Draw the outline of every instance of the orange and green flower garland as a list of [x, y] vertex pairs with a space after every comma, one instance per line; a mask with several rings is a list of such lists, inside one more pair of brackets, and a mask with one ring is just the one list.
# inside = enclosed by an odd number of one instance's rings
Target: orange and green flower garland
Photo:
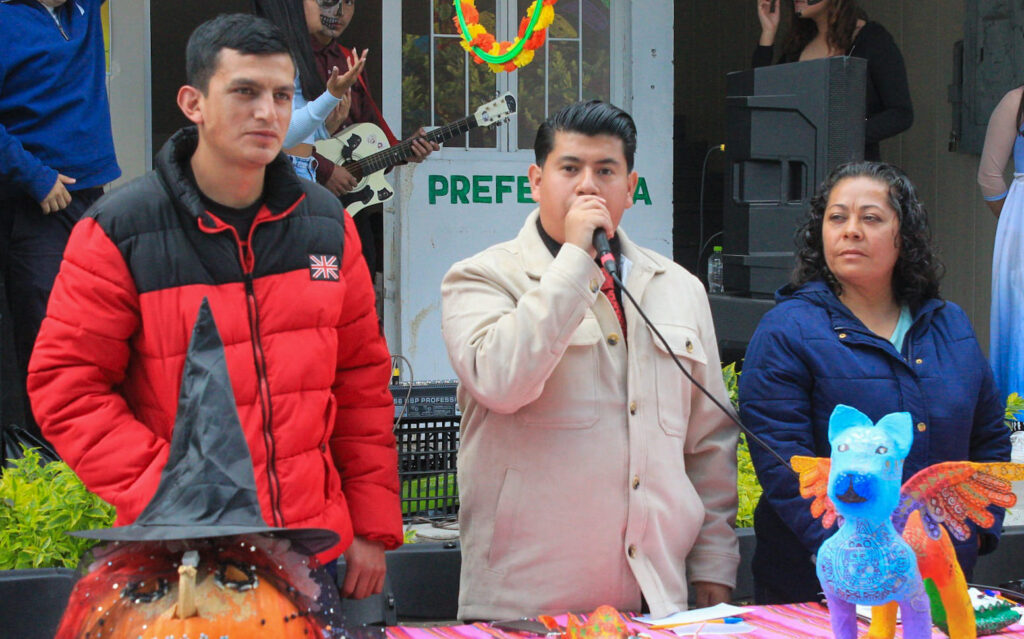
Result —
[[475, 0], [454, 0], [457, 14], [453, 20], [462, 37], [461, 45], [479, 65], [486, 62], [493, 72], [512, 71], [529, 64], [534, 59], [534, 51], [545, 43], [547, 29], [554, 20], [553, 6], [558, 0], [535, 0], [527, 10], [527, 15], [521, 21], [517, 37], [511, 42], [506, 41], [498, 42], [479, 22], [479, 14], [475, 6]]

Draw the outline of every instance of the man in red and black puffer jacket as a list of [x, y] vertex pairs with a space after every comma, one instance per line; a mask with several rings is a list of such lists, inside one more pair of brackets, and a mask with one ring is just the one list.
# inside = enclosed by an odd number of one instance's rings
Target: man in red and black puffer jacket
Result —
[[378, 328], [372, 287], [353, 222], [328, 190], [298, 178], [280, 150], [291, 112], [294, 65], [278, 28], [250, 15], [231, 15], [205, 22], [193, 33], [188, 46], [188, 84], [179, 90], [178, 105], [195, 126], [178, 131], [157, 155], [156, 170], [103, 197], [73, 231], [30, 364], [29, 394], [43, 432], [89, 488], [117, 507], [119, 525], [133, 522], [153, 496], [167, 458], [190, 331], [202, 299], [208, 298], [223, 341], [239, 415], [251, 453], [263, 516], [273, 526], [330, 528], [340, 534], [341, 544], [319, 555], [325, 563], [345, 552], [348, 569], [342, 595], [361, 597], [381, 591], [384, 577], [384, 550], [399, 546], [402, 537], [388, 349]]

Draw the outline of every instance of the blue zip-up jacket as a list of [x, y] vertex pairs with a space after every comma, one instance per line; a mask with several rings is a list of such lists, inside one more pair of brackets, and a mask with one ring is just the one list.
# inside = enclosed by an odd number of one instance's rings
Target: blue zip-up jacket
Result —
[[[1008, 461], [1010, 454], [1009, 432], [1003, 422], [1003, 408], [991, 371], [965, 313], [955, 304], [937, 299], [928, 300], [913, 310], [913, 321], [899, 353], [890, 342], [867, 329], [822, 281], [812, 281], [798, 288], [784, 287], [776, 294], [777, 305], [763, 317], [749, 345], [740, 378], [740, 405], [743, 424], [788, 460], [794, 454], [829, 458], [828, 419], [839, 402], [857, 408], [876, 421], [891, 412], [909, 411], [915, 424], [914, 443], [904, 463], [904, 481], [924, 467], [947, 460]], [[810, 501], [800, 497], [797, 476], [751, 441], [751, 455], [764, 492], [754, 517], [760, 560], [754, 563], [755, 580], [769, 584], [789, 581], [795, 573], [809, 574], [810, 557], [830, 533], [810, 514]], [[955, 543], [962, 564], [971, 569], [977, 556], [977, 540], [973, 538], [967, 543]], [[1000, 509], [996, 525], [982, 537], [987, 550], [996, 543], [1002, 520]]]
[[0, 199], [24, 193], [41, 202], [56, 183], [58, 172], [78, 181], [66, 187], [70, 191], [102, 185], [120, 176], [114, 150], [105, 80], [105, 61], [100, 9], [104, 0], [70, 0], [55, 10], [60, 25], [37, 0], [0, 0]]

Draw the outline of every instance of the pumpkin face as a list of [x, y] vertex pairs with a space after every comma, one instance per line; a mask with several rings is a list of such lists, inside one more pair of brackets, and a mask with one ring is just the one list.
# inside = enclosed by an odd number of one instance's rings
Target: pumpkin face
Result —
[[[315, 560], [291, 550], [286, 540], [259, 535], [184, 542], [122, 542], [109, 545], [98, 554], [89, 571], [77, 584], [57, 635], [58, 639], [162, 639], [239, 638], [261, 636], [286, 638], [295, 637], [332, 636], [332, 630], [341, 626], [334, 617], [340, 614], [336, 589], [330, 584], [315, 581], [322, 571], [311, 571]], [[195, 567], [183, 567], [183, 558], [192, 555], [184, 563], [193, 563]]]

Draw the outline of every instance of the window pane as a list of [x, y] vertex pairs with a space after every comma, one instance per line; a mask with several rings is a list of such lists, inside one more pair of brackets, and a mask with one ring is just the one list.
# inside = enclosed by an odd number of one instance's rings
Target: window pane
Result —
[[585, 4], [583, 16], [582, 33], [582, 43], [583, 77], [582, 96], [584, 100], [597, 99], [610, 100], [610, 16], [608, 0], [583, 0]]
[[[465, 66], [466, 56], [457, 38], [437, 38], [435, 42], [435, 83], [434, 87], [435, 95], [434, 109], [435, 113], [435, 125], [442, 125], [463, 117], [465, 110]], [[446, 142], [447, 146], [465, 146], [465, 135], [460, 135]]]
[[412, 135], [420, 126], [430, 125], [430, 82], [429, 53], [430, 49], [429, 26], [429, 3], [417, 2], [404, 2], [402, 14], [403, 33], [402, 48], [402, 123], [400, 137], [405, 139]]
[[555, 38], [574, 38], [578, 37], [579, 4], [578, 0], [563, 0], [554, 5], [555, 13], [555, 18], [549, 30], [548, 36]]
[[546, 118], [545, 101], [545, 69], [547, 54], [547, 45], [536, 50], [534, 60], [527, 66], [518, 70], [517, 107], [519, 149], [532, 149], [537, 129]]
[[550, 66], [548, 72], [549, 95], [548, 104], [549, 113], [553, 113], [564, 107], [579, 100], [579, 62], [578, 58], [579, 46], [577, 41], [553, 41], [549, 43]]
[[[468, 57], [470, 81], [469, 100], [466, 111], [463, 115], [468, 115], [472, 113], [480, 106], [494, 99], [496, 91], [496, 80], [495, 75], [486, 64], [476, 64]], [[470, 146], [476, 148], [495, 148], [497, 144], [497, 132], [495, 127], [488, 128], [478, 128], [469, 132]]]
[[434, 4], [434, 29], [436, 33], [443, 34], [458, 34], [453, 22], [453, 19], [456, 14], [453, 2], [445, 0], [434, 0], [429, 3], [422, 0], [404, 0], [403, 5], [413, 4], [420, 5]]

